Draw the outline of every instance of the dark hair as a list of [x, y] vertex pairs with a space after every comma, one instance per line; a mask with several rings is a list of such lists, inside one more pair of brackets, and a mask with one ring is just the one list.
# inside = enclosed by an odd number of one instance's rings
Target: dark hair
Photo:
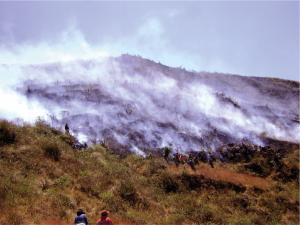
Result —
[[77, 216], [79, 216], [83, 214], [85, 214], [83, 210], [82, 209], [78, 209], [77, 214]]
[[109, 212], [105, 210], [104, 210], [100, 212], [101, 216], [103, 217], [107, 217]]

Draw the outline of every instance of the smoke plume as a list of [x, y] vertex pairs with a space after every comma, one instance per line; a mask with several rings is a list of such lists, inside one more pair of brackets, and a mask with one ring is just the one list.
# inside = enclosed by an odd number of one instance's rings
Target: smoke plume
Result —
[[18, 118], [31, 122], [40, 117], [45, 119], [55, 127], [63, 129], [64, 124], [68, 123], [73, 133], [81, 140], [90, 143], [98, 143], [104, 141], [117, 148], [130, 150], [143, 155], [146, 150], [169, 146], [180, 151], [198, 150], [202, 148], [209, 148], [214, 149], [226, 143], [245, 141], [257, 144], [263, 145], [264, 138], [270, 138], [298, 143], [300, 133], [298, 105], [299, 101], [299, 84], [295, 82], [276, 79], [245, 77], [221, 74], [189, 72], [181, 68], [172, 68], [137, 56], [123, 55], [119, 57], [102, 57], [90, 60], [74, 60], [52, 63], [0, 65], [1, 76], [5, 77], [6, 83], [1, 84], [0, 94], [1, 98], [0, 117], [12, 120]]

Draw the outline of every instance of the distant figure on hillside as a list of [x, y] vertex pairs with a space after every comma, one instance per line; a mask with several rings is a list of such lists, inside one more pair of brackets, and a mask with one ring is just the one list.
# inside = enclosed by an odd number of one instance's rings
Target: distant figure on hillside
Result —
[[187, 163], [191, 168], [191, 169], [195, 171], [196, 170], [195, 165], [195, 159], [191, 153], [190, 153], [188, 158]]
[[179, 154], [177, 151], [174, 155], [174, 161], [176, 166], [178, 167], [180, 163]]
[[208, 156], [207, 152], [203, 151], [205, 150], [200, 150], [197, 155], [197, 160], [201, 162], [205, 162], [204, 163], [208, 162]]
[[215, 156], [210, 152], [209, 154], [208, 161], [208, 162], [213, 169], [214, 167], [214, 163], [216, 160]]
[[69, 129], [68, 123], [66, 123], [65, 126], [65, 132], [68, 134], [70, 134]]
[[100, 213], [101, 216], [97, 221], [96, 225], [113, 225], [112, 220], [108, 217], [109, 211], [105, 210], [102, 210]]
[[82, 209], [79, 209], [77, 212], [77, 216], [75, 218], [74, 224], [79, 225], [88, 225], [88, 221], [85, 213]]
[[164, 147], [163, 150], [164, 151], [163, 154], [164, 158], [168, 163], [169, 156], [171, 152], [171, 148], [169, 147]]
[[32, 93], [32, 91], [30, 87], [27, 87], [27, 93], [28, 95]]

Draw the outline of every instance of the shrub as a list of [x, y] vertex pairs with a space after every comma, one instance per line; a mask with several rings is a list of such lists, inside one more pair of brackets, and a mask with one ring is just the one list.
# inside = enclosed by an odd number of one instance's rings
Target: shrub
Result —
[[[200, 179], [202, 178], [197, 176], [186, 174], [188, 173], [182, 173], [182, 174], [178, 179], [182, 182], [184, 186], [188, 191], [195, 190], [199, 188], [204, 185], [205, 181], [206, 180]], [[208, 180], [207, 182], [209, 182]]]
[[158, 182], [160, 188], [161, 188], [167, 193], [173, 192], [177, 192], [179, 189], [179, 185], [174, 177], [167, 173], [162, 173], [158, 179], [159, 179]]
[[131, 204], [131, 205], [135, 205], [137, 203], [138, 199], [138, 195], [136, 190], [132, 182], [128, 181], [129, 182], [121, 182], [121, 183], [118, 189], [118, 192], [121, 198], [125, 200]]
[[254, 159], [251, 163], [244, 165], [245, 170], [247, 171], [247, 170], [257, 175], [262, 177], [266, 177], [270, 175], [272, 171], [272, 169], [265, 159], [259, 158], [258, 159]]
[[88, 176], [82, 177], [77, 181], [80, 186], [80, 191], [85, 193], [92, 197], [94, 197], [98, 198], [100, 194], [100, 191], [95, 180], [92, 176], [86, 175]]
[[75, 204], [73, 202], [67, 195], [59, 194], [57, 197], [58, 202], [57, 203], [61, 208], [66, 209], [73, 209], [75, 208]]
[[118, 195], [116, 195], [111, 191], [105, 191], [101, 193], [100, 197], [104, 204], [104, 207], [102, 208], [105, 208], [110, 211], [115, 212], [122, 211], [126, 211], [123, 205], [124, 202], [122, 200]]
[[8, 144], [12, 144], [14, 143], [16, 139], [16, 135], [15, 130], [14, 130], [12, 125], [10, 125], [7, 121], [4, 121], [0, 122], [0, 146], [2, 146]]
[[59, 190], [55, 190], [53, 189], [50, 195], [51, 199], [50, 197], [49, 202], [51, 203], [50, 207], [51, 206], [50, 210], [53, 216], [57, 216], [62, 219], [65, 218], [66, 218], [68, 210], [74, 210], [76, 205], [75, 206], [75, 201], [72, 199], [67, 195], [59, 193], [60, 192]]
[[61, 156], [61, 151], [59, 147], [56, 143], [52, 142], [44, 142], [42, 147], [46, 156], [56, 161], [59, 161]]
[[242, 196], [240, 197], [236, 197], [232, 199], [232, 203], [235, 208], [246, 209], [249, 207], [249, 200], [246, 196]]
[[55, 182], [54, 184], [59, 187], [62, 188], [63, 188], [67, 187], [70, 183], [70, 177], [66, 175], [59, 177]]

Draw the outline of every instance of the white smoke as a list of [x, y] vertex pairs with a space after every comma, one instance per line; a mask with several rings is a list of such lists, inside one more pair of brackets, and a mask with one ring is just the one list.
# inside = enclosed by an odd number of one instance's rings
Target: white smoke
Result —
[[0, 108], [0, 117], [11, 120], [17, 119], [21, 119], [25, 121], [32, 122], [36, 121], [38, 117], [46, 119], [48, 111], [38, 102], [34, 100], [29, 100], [25, 97], [16, 92], [15, 87], [18, 81], [22, 81], [23, 77], [20, 68], [15, 66], [8, 66], [2, 65], [0, 68], [0, 97], [1, 101]]
[[[242, 140], [246, 139], [258, 144], [262, 144], [260, 136], [264, 136], [277, 139], [298, 142], [300, 138], [300, 129], [299, 124], [290, 122], [293, 116], [297, 115], [297, 98], [292, 98], [290, 105], [285, 107], [284, 101], [264, 95], [252, 85], [230, 77], [190, 73], [184, 70], [170, 68], [137, 57], [125, 56], [113, 58], [107, 56], [115, 55], [115, 51], [111, 51], [99, 46], [90, 46], [81, 34], [75, 32], [71, 38], [70, 33], [66, 33], [58, 44], [40, 43], [34, 46], [27, 45], [18, 47], [14, 50], [0, 49], [0, 117], [12, 120], [19, 118], [29, 122], [34, 122], [38, 117], [42, 117], [57, 126], [62, 128], [67, 121], [80, 141], [100, 141], [104, 138], [109, 137], [139, 154], [143, 154], [143, 148], [150, 147], [156, 148], [171, 145], [180, 151], [197, 150], [202, 146], [219, 147], [223, 142]], [[270, 109], [272, 116], [267, 116], [253, 107], [264, 107], [266, 104]], [[233, 99], [240, 107], [224, 102], [222, 98]], [[153, 22], [152, 25], [161, 36], [161, 31], [158, 25]], [[145, 36], [145, 30], [141, 30], [140, 36]], [[223, 140], [225, 136], [229, 140]]]

